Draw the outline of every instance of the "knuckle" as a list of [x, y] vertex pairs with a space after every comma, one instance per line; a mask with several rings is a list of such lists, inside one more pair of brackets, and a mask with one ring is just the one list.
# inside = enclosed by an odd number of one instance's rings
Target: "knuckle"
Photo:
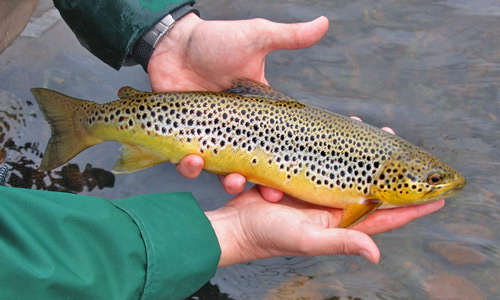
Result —
[[334, 247], [337, 254], [346, 254], [344, 255], [352, 254], [355, 250], [356, 236], [355, 238], [356, 233], [354, 231], [346, 229], [344, 229], [340, 231], [339, 232], [338, 244], [337, 242], [334, 246]]

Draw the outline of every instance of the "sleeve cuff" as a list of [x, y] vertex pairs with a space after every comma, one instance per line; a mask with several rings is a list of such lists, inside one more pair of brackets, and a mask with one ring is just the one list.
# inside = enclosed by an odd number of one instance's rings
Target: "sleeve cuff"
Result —
[[75, 34], [81, 44], [105, 63], [116, 69], [120, 69], [136, 41], [157, 22], [171, 11], [185, 4], [194, 4], [194, 0], [180, 0], [164, 1], [160, 0], [144, 1], [132, 1], [122, 0], [110, 1], [104, 0], [92, 1], [53, 0], [62, 17]]
[[142, 299], [182, 299], [192, 294], [214, 276], [216, 271], [221, 252], [215, 233], [209, 221], [193, 197], [190, 193], [174, 193], [170, 194], [152, 194], [116, 200], [112, 203], [124, 211], [133, 219], [140, 231], [145, 244], [147, 261], [146, 279]]

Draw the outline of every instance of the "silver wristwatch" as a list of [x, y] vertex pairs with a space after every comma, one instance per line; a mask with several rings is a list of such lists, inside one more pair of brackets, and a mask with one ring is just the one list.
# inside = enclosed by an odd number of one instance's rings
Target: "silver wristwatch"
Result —
[[174, 26], [175, 22], [175, 21], [171, 14], [168, 14], [156, 24], [155, 24], [153, 28], [147, 32], [142, 36], [142, 39], [147, 43], [154, 49], [157, 45], [168, 33], [170, 29]]

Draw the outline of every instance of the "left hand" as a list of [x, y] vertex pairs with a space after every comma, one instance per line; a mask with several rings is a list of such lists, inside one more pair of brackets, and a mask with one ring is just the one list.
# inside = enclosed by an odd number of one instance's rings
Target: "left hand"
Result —
[[427, 215], [443, 207], [444, 200], [428, 203], [398, 208], [377, 210], [365, 220], [352, 229], [335, 228], [340, 221], [342, 210], [317, 206], [305, 202], [294, 200], [286, 196], [278, 203], [270, 203], [264, 200], [255, 187], [240, 194], [217, 210], [205, 212], [211, 222], [221, 246], [222, 253], [219, 263], [219, 267], [259, 259], [285, 255], [304, 256], [325, 255], [330, 254], [361, 255], [374, 264], [380, 261], [380, 253], [378, 247], [369, 236], [392, 230], [420, 217]]
[[[310, 22], [291, 24], [281, 24], [262, 19], [231, 21], [204, 21], [192, 13], [187, 15], [177, 22], [166, 38], [162, 40], [154, 51], [148, 66], [148, 72], [153, 91], [181, 91], [200, 90], [219, 91], [230, 87], [232, 79], [244, 77], [256, 80], [267, 84], [264, 71], [266, 54], [279, 49], [299, 49], [311, 46], [321, 39], [328, 29], [328, 18], [322, 17]], [[203, 168], [204, 162], [200, 156], [191, 155], [184, 158], [178, 166], [178, 171], [187, 178], [196, 178]], [[224, 177], [220, 176], [221, 184], [226, 192], [233, 194], [243, 191], [246, 180], [242, 175], [234, 173]], [[276, 202], [280, 200], [283, 193], [277, 190], [265, 187], [260, 187], [261, 193], [266, 200]]]
[[309, 22], [290, 24], [277, 23], [262, 19], [257, 19], [230, 21], [206, 21], [191, 13], [179, 20], [168, 34], [159, 44], [151, 56], [148, 67], [148, 71], [153, 91], [185, 91], [198, 90], [219, 91], [230, 87], [234, 78], [249, 78], [268, 84], [265, 75], [265, 59], [267, 54], [275, 50], [284, 49], [297, 49], [309, 47], [319, 41], [325, 34], [329, 26], [327, 17], [321, 17]]

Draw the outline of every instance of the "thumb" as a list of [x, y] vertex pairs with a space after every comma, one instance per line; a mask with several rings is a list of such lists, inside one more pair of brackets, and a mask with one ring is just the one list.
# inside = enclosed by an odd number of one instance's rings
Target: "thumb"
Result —
[[263, 35], [265, 39], [262, 46], [267, 53], [275, 50], [292, 50], [310, 47], [319, 41], [326, 33], [329, 26], [329, 22], [327, 18], [323, 16], [309, 22], [296, 23], [290, 24], [269, 22], [270, 24], [265, 25], [267, 33]]
[[309, 236], [307, 243], [313, 247], [314, 247], [308, 255], [324, 255], [333, 254], [356, 255], [362, 256], [372, 263], [377, 264], [380, 259], [380, 252], [374, 241], [366, 234], [357, 230], [333, 228], [323, 228], [319, 229], [316, 227], [316, 233]]

